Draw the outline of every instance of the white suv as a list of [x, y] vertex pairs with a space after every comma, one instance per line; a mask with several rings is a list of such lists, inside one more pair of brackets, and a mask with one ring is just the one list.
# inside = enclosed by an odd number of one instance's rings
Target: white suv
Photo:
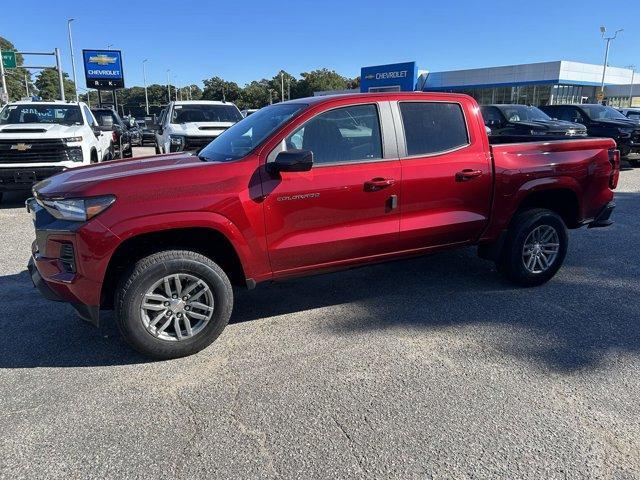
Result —
[[4, 192], [11, 190], [29, 190], [34, 183], [66, 169], [110, 159], [112, 139], [111, 132], [102, 131], [88, 107], [84, 103], [44, 102], [21, 101], [5, 105], [0, 112], [0, 201]]
[[163, 112], [156, 134], [156, 153], [166, 153], [184, 151], [198, 151], [209, 143], [227, 129], [244, 118], [235, 104], [227, 102], [199, 100], [201, 101], [181, 101], [171, 102]]

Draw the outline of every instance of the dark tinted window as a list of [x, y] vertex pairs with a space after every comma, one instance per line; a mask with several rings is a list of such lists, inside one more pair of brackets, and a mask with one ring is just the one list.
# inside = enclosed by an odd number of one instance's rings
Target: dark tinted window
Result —
[[490, 106], [481, 106], [481, 111], [485, 124], [490, 126], [497, 125], [503, 122], [503, 118], [498, 108]]
[[408, 156], [442, 152], [469, 144], [467, 131], [463, 113], [459, 104], [439, 102], [401, 102], [400, 109], [405, 132], [407, 151]]
[[382, 159], [382, 153], [380, 127], [377, 109], [375, 105], [357, 105], [330, 110], [315, 117], [291, 134], [286, 140], [287, 149], [301, 149], [313, 151], [315, 164], [351, 161]]

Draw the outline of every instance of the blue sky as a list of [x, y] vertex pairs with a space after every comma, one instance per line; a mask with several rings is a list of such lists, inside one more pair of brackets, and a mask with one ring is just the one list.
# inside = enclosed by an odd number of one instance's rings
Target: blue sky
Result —
[[0, 34], [13, 42], [21, 51], [62, 49], [64, 68], [70, 72], [66, 19], [72, 17], [79, 85], [84, 87], [83, 70], [79, 61], [81, 48], [105, 48], [109, 44], [123, 51], [124, 67], [127, 86], [142, 85], [142, 59], [148, 58], [147, 83], [166, 83], [166, 69], [172, 69], [172, 83], [183, 85], [216, 75], [243, 84], [251, 80], [272, 76], [281, 68], [294, 74], [321, 67], [331, 68], [346, 76], [357, 76], [361, 66], [416, 60], [420, 68], [433, 71], [564, 59], [592, 63], [602, 63], [605, 43], [600, 37], [598, 25], [605, 24], [611, 32], [621, 27], [626, 29], [612, 45], [609, 64], [617, 66], [640, 65], [640, 0], [562, 2], [542, 0], [519, 1], [490, 0], [408, 1], [404, 0], [334, 1], [243, 0], [239, 1], [174, 0], [90, 2], [86, 1], [3, 0]]

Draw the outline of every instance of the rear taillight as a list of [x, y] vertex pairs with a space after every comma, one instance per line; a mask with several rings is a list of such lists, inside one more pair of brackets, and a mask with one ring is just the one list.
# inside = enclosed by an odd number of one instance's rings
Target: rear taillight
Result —
[[618, 183], [620, 170], [620, 151], [616, 149], [610, 149], [609, 152], [609, 160], [611, 164], [612, 169], [611, 170], [609, 181], [609, 186], [611, 189], [615, 189]]

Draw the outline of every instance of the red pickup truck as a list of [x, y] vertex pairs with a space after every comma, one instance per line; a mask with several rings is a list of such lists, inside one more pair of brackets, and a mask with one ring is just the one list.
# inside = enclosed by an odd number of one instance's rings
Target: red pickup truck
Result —
[[83, 317], [97, 325], [100, 309], [116, 308], [115, 318], [124, 337], [136, 349], [155, 358], [172, 358], [192, 354], [211, 344], [226, 326], [233, 307], [232, 283], [253, 288], [257, 283], [476, 244], [482, 257], [495, 261], [500, 272], [519, 285], [536, 286], [552, 278], [562, 264], [568, 249], [568, 228], [609, 226], [619, 169], [619, 153], [613, 140], [596, 138], [576, 140], [490, 145], [477, 103], [466, 95], [426, 93], [377, 93], [299, 99], [266, 107], [236, 124], [195, 155], [182, 153], [121, 160], [68, 170], [37, 184], [27, 206], [34, 218], [36, 236], [29, 268], [33, 282], [47, 298], [71, 302]]

